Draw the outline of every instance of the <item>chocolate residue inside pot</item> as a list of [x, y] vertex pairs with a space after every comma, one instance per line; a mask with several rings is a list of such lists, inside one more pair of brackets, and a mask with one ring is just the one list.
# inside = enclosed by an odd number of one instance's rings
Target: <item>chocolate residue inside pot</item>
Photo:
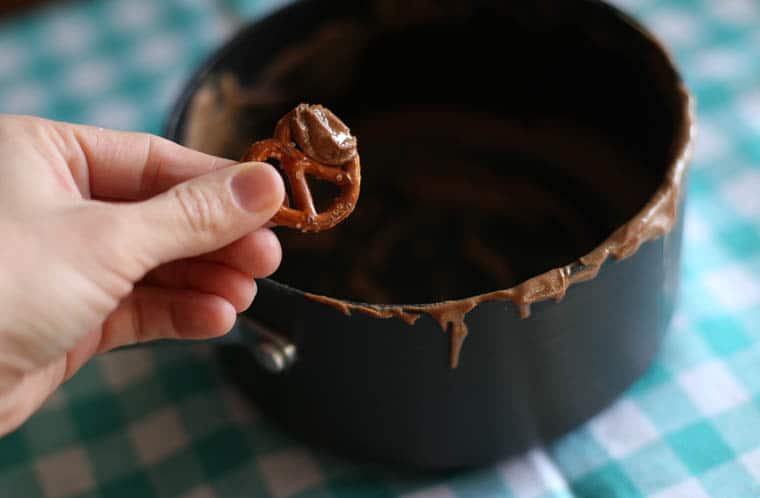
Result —
[[347, 90], [354, 83], [358, 57], [366, 44], [369, 34], [359, 23], [334, 21], [319, 27], [303, 41], [285, 49], [259, 72], [255, 84], [242, 83], [230, 73], [223, 73], [209, 79], [198, 91], [190, 103], [183, 143], [189, 147], [212, 154], [238, 159], [253, 141], [269, 136], [277, 120], [299, 102], [306, 100], [303, 89], [308, 87], [311, 102], [326, 103]]
[[[560, 301], [571, 285], [594, 278], [608, 257], [619, 260], [633, 255], [642, 243], [665, 235], [675, 224], [691, 139], [689, 95], [666, 64], [648, 74], [615, 51], [594, 49], [599, 34], [545, 10], [498, 7], [499, 16], [469, 10], [460, 16], [457, 5], [416, 9], [414, 16], [400, 17], [396, 1], [380, 1], [382, 19], [372, 27], [349, 22], [329, 23], [278, 55], [252, 82], [243, 85], [224, 73], [201, 88], [190, 107], [184, 143], [203, 151], [237, 158], [251, 141], [267, 136], [276, 117], [295, 101], [321, 102], [346, 119], [362, 144], [363, 174], [362, 196], [352, 217], [332, 230], [312, 235], [279, 233], [286, 256], [274, 279], [307, 292], [305, 297], [346, 313], [359, 312], [378, 319], [397, 318], [412, 326], [423, 314], [433, 318], [450, 337], [450, 365], [456, 368], [467, 333], [466, 316], [481, 303], [504, 300], [514, 304], [522, 318], [530, 316], [531, 304], [549, 299]], [[496, 72], [480, 77], [493, 61], [477, 47], [504, 47], [503, 59], [514, 63], [502, 81]], [[660, 94], [626, 99], [640, 92], [642, 78], [653, 78]], [[420, 37], [411, 32], [429, 16], [436, 20]], [[628, 39], [616, 32], [615, 50], [629, 50]], [[552, 30], [532, 32], [537, 17]], [[652, 122], [652, 116], [669, 115], [672, 122]], [[609, 88], [620, 87], [620, 97], [610, 96]]]

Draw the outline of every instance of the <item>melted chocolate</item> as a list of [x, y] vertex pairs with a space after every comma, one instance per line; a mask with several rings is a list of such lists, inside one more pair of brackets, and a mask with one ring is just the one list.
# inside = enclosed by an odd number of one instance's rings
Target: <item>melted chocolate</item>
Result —
[[290, 122], [291, 136], [299, 148], [308, 156], [321, 163], [332, 165], [341, 165], [351, 160], [357, 155], [357, 139], [351, 135], [349, 128], [334, 114], [329, 110], [320, 105], [299, 104], [295, 109]]

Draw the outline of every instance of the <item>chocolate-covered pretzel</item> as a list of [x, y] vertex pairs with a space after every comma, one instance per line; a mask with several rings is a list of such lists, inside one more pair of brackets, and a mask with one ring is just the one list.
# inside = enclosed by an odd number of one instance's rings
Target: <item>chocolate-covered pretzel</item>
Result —
[[[359, 196], [361, 179], [359, 158], [356, 138], [351, 135], [348, 127], [329, 110], [319, 105], [301, 104], [280, 119], [276, 126], [273, 138], [256, 142], [249, 149], [241, 161], [257, 161], [276, 160], [290, 187], [291, 199], [287, 198], [272, 220], [274, 224], [294, 228], [304, 232], [318, 232], [331, 228], [349, 216], [355, 207]], [[323, 212], [317, 212], [308, 182], [307, 175], [337, 185], [340, 189], [340, 193]]]

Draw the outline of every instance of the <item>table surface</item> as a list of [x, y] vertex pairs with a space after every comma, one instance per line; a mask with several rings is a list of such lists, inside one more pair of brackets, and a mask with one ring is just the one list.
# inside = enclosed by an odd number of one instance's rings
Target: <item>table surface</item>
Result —
[[[654, 365], [618, 402], [586, 424], [552, 444], [481, 470], [434, 476], [416, 476], [342, 459], [306, 446], [278, 431], [224, 381], [207, 347], [197, 345], [122, 352], [101, 357], [84, 368], [17, 432], [0, 439], [0, 498], [123, 497], [403, 497], [412, 498], [493, 497], [542, 498], [579, 497], [737, 498], [760, 496], [760, 167], [760, 4], [754, 0], [616, 0], [667, 42], [698, 100], [700, 133], [690, 179], [682, 279], [682, 298], [674, 322]], [[242, 23], [275, 7], [279, 0], [167, 0], [81, 1], [57, 3], [0, 23], [0, 112], [30, 114], [115, 128], [158, 132], [179, 86], [199, 62]]]

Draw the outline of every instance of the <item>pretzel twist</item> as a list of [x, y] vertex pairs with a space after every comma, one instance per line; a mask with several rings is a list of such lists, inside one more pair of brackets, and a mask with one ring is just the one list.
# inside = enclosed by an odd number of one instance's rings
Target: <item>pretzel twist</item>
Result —
[[[356, 205], [359, 195], [361, 178], [359, 153], [355, 153], [350, 160], [338, 165], [330, 165], [319, 162], [298, 149], [291, 136], [291, 122], [293, 110], [277, 122], [273, 138], [254, 142], [241, 161], [259, 161], [276, 160], [290, 187], [292, 199], [286, 198], [283, 205], [271, 220], [275, 225], [282, 225], [305, 232], [318, 232], [332, 228], [351, 214]], [[337, 185], [341, 192], [323, 212], [317, 212], [307, 178], [307, 175]]]

